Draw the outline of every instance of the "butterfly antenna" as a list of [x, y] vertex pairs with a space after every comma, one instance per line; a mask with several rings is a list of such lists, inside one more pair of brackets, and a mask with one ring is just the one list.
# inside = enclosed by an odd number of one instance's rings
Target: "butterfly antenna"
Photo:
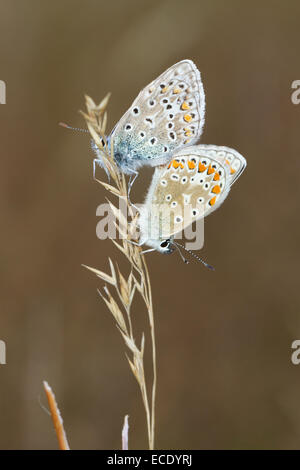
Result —
[[[173, 241], [174, 244], [181, 247], [182, 248], [195, 258], [200, 262], [206, 267], [211, 270], [215, 270], [215, 268], [207, 263], [198, 256], [195, 254], [190, 250], [189, 250], [182, 245], [177, 242]], [[182, 254], [181, 255], [183, 258]]]
[[59, 125], [62, 127], [77, 131], [88, 133], [89, 133], [89, 131], [85, 129], [80, 128], [76, 128], [72, 127], [65, 123], [61, 122], [59, 122]]

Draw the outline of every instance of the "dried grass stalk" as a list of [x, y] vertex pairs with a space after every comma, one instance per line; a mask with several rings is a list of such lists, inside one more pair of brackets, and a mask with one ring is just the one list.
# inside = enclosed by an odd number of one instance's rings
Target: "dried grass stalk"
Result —
[[51, 388], [48, 383], [44, 380], [43, 384], [48, 401], [49, 407], [55, 430], [57, 437], [60, 450], [70, 450], [66, 435], [63, 424], [63, 421], [59, 410], [56, 401], [55, 396]]
[[126, 415], [124, 419], [124, 422], [122, 430], [122, 450], [128, 450], [128, 443], [129, 437], [128, 439], [129, 428], [128, 419], [128, 415]]
[[[97, 107], [90, 97], [86, 96], [87, 113], [82, 113], [86, 121], [89, 131], [97, 146], [103, 153], [103, 161], [110, 176], [110, 184], [103, 181], [97, 180], [106, 190], [126, 203], [129, 216], [130, 223], [116, 206], [109, 200], [110, 207], [117, 221], [116, 228], [121, 238], [121, 242], [111, 239], [114, 244], [126, 257], [130, 265], [130, 274], [128, 278], [120, 272], [119, 267], [109, 259], [110, 269], [110, 275], [99, 270], [85, 266], [94, 273], [107, 284], [113, 288], [114, 294], [105, 286], [100, 294], [111, 313], [129, 351], [128, 363], [139, 385], [146, 414], [149, 449], [154, 449], [156, 384], [157, 380], [155, 336], [153, 308], [151, 286], [148, 268], [140, 247], [129, 242], [134, 238], [136, 219], [135, 212], [128, 199], [127, 183], [123, 173], [119, 171], [113, 156], [113, 140], [111, 144], [110, 153], [102, 144], [102, 140], [106, 143], [105, 133], [107, 118], [106, 108], [109, 100], [108, 94]], [[142, 298], [147, 312], [150, 329], [152, 348], [152, 358], [153, 374], [150, 400], [148, 396], [144, 364], [144, 333], [138, 345], [134, 336], [133, 327], [131, 319], [131, 304], [137, 291]]]

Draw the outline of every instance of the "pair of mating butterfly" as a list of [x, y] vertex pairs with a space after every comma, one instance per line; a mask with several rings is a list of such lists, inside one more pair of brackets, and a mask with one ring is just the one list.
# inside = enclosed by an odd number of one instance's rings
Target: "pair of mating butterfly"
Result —
[[[246, 168], [246, 161], [236, 150], [212, 145], [194, 145], [200, 137], [204, 123], [205, 107], [205, 97], [200, 72], [191, 60], [184, 60], [172, 66], [142, 90], [133, 103], [117, 124], [107, 140], [113, 139], [115, 161], [122, 172], [131, 175], [132, 183], [137, 176], [139, 167], [146, 165], [156, 167], [145, 202], [140, 209], [139, 225], [140, 233], [139, 245], [147, 245], [152, 248], [146, 251], [158, 250], [163, 253], [171, 253], [175, 248], [174, 236], [200, 217], [204, 217], [220, 206], [227, 196], [232, 185]], [[93, 148], [97, 155], [96, 163], [103, 167], [101, 150], [92, 143]], [[161, 209], [159, 217], [153, 217], [154, 207]], [[188, 203], [189, 209], [182, 217], [183, 208]], [[167, 208], [173, 210], [165, 214]]]

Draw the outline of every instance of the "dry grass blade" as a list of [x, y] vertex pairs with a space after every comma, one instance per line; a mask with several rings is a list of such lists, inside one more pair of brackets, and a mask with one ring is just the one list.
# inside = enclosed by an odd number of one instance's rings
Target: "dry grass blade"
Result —
[[111, 276], [97, 269], [90, 267], [86, 265], [82, 265], [82, 266], [91, 271], [104, 281], [110, 283], [108, 284], [116, 285], [116, 278], [113, 276]]
[[114, 215], [116, 219], [121, 225], [123, 228], [127, 228], [128, 226], [128, 222], [121, 210], [117, 208], [114, 204], [111, 203], [108, 198], [106, 198], [110, 206], [111, 210]]
[[108, 290], [105, 286], [105, 291], [108, 297], [108, 299], [106, 299], [104, 295], [99, 291], [98, 291], [100, 295], [106, 304], [108, 308], [111, 312], [117, 323], [123, 335], [127, 337], [128, 333], [126, 323], [123, 314], [118, 305]]
[[126, 309], [129, 306], [130, 302], [130, 295], [131, 287], [129, 282], [125, 280], [124, 276], [123, 276], [118, 267], [117, 266], [118, 272], [119, 280], [121, 299], [123, 304]]
[[[128, 360], [132, 371], [139, 385], [141, 392], [146, 414], [149, 448], [154, 449], [155, 419], [156, 380], [156, 355], [154, 321], [151, 287], [150, 279], [146, 263], [140, 247], [129, 242], [134, 239], [138, 214], [135, 214], [135, 210], [128, 201], [128, 192], [125, 177], [120, 172], [115, 162], [113, 154], [113, 138], [110, 142], [110, 150], [108, 147], [105, 132], [107, 117], [106, 109], [110, 95], [106, 95], [98, 107], [90, 97], [86, 96], [87, 113], [82, 113], [92, 138], [101, 152], [103, 162], [110, 177], [110, 183], [103, 181], [97, 180], [106, 190], [125, 204], [130, 219], [130, 223], [116, 206], [109, 201], [111, 211], [115, 218], [115, 224], [121, 243], [111, 240], [126, 257], [130, 265], [130, 272], [129, 277], [121, 273], [117, 266], [117, 275], [113, 264], [110, 260], [111, 275], [95, 269], [85, 266], [105, 282], [113, 286], [118, 303], [106, 286], [104, 289], [105, 294], [100, 294], [115, 320], [131, 356]], [[140, 348], [137, 346], [133, 331], [133, 326], [131, 320], [131, 306], [136, 291], [144, 301], [149, 322], [151, 338], [153, 375], [151, 389], [151, 400], [148, 399], [146, 377], [144, 366], [144, 334]], [[119, 306], [118, 301], [121, 304], [124, 314]]]
[[129, 436], [128, 438], [129, 430], [129, 425], [128, 420], [129, 416], [127, 414], [124, 419], [124, 422], [122, 430], [122, 450], [128, 450], [128, 446]]
[[103, 182], [99, 180], [98, 181], [99, 183], [105, 187], [105, 189], [106, 189], [115, 195], [121, 197], [121, 195], [118, 189], [117, 189], [111, 185], [107, 183]]
[[111, 239], [111, 240], [116, 247], [127, 257], [128, 257], [128, 254], [125, 248], [115, 241], [116, 240]]
[[43, 384], [48, 401], [49, 407], [55, 430], [57, 437], [60, 450], [70, 450], [66, 435], [63, 424], [63, 421], [59, 410], [56, 401], [55, 396], [51, 388], [48, 383], [44, 380]]

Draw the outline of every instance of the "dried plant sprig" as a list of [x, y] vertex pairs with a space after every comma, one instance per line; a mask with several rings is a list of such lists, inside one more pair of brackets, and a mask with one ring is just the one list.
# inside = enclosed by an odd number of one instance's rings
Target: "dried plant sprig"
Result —
[[122, 450], [128, 450], [128, 446], [129, 436], [128, 438], [129, 430], [129, 425], [128, 420], [129, 416], [127, 415], [125, 415], [124, 420], [124, 422], [122, 430]]
[[[121, 273], [118, 266], [109, 259], [111, 274], [85, 266], [103, 280], [106, 284], [100, 294], [111, 313], [132, 357], [127, 357], [131, 369], [139, 385], [146, 414], [149, 448], [154, 450], [156, 384], [157, 380], [155, 334], [151, 284], [147, 265], [140, 247], [131, 243], [134, 239], [138, 214], [137, 215], [128, 198], [128, 192], [126, 180], [124, 174], [120, 172], [114, 160], [113, 145], [113, 138], [110, 143], [110, 150], [108, 150], [107, 141], [105, 135], [107, 119], [106, 109], [110, 95], [107, 95], [98, 106], [94, 102], [90, 97], [86, 96], [87, 113], [83, 113], [89, 131], [98, 148], [102, 151], [103, 162], [110, 177], [110, 183], [97, 180], [109, 192], [125, 202], [130, 222], [112, 202], [108, 200], [111, 209], [116, 221], [115, 225], [121, 241], [111, 240], [114, 244], [126, 257], [130, 265], [130, 273], [128, 277]], [[151, 399], [148, 398], [148, 389], [144, 365], [144, 351], [145, 341], [143, 333], [140, 344], [137, 344], [134, 334], [131, 318], [131, 311], [132, 301], [137, 291], [141, 297], [145, 305], [149, 322], [152, 348], [152, 363], [153, 371]], [[107, 285], [113, 286], [116, 297], [114, 298]]]
[[48, 401], [49, 407], [55, 430], [57, 437], [60, 450], [70, 450], [66, 435], [63, 424], [63, 420], [61, 416], [60, 412], [58, 408], [54, 393], [48, 383], [44, 380], [43, 384]]

